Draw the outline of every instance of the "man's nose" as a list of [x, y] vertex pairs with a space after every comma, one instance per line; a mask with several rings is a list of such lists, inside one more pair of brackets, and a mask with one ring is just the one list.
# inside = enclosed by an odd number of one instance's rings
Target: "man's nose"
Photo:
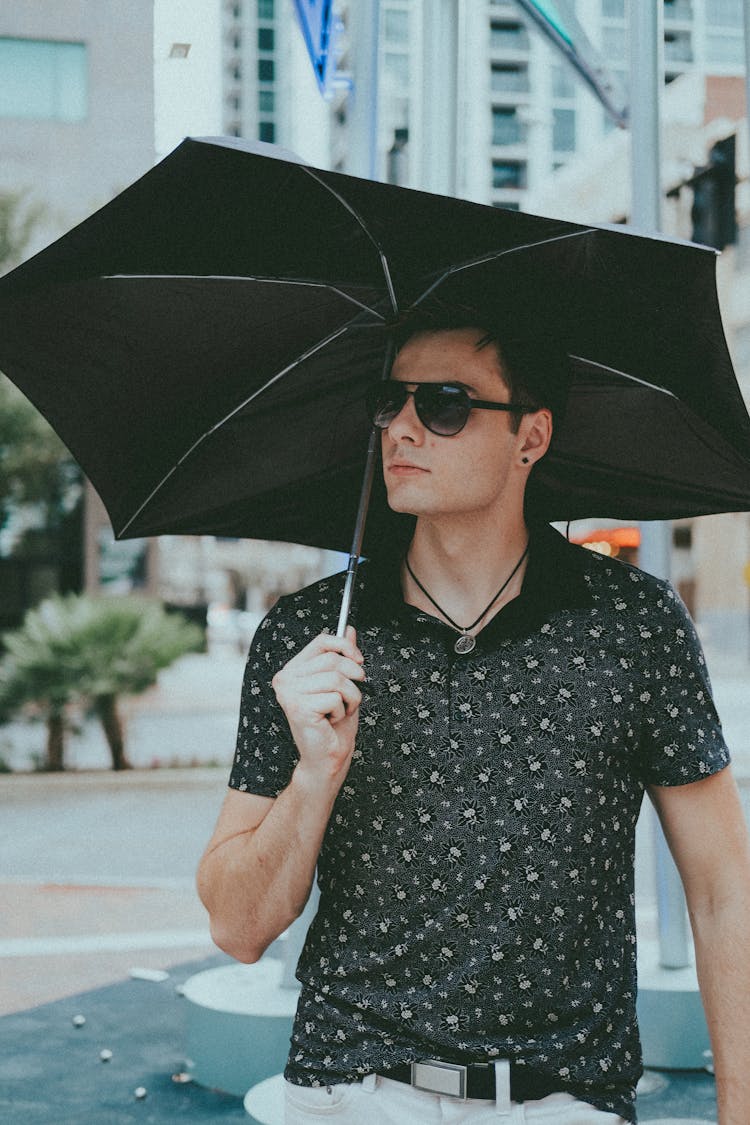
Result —
[[401, 409], [395, 416], [387, 427], [387, 432], [392, 441], [409, 440], [413, 442], [420, 442], [424, 438], [425, 429], [417, 414], [414, 401], [414, 394], [410, 393]]

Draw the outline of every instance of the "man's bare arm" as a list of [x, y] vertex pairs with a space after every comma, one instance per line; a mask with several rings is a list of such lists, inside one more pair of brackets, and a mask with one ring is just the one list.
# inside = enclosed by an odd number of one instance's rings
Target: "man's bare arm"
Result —
[[324, 635], [315, 639], [273, 678], [274, 691], [285, 713], [300, 756], [289, 785], [275, 799], [234, 791], [227, 793], [215, 830], [198, 869], [198, 892], [210, 915], [212, 936], [217, 945], [240, 961], [256, 962], [271, 942], [300, 914], [308, 898], [319, 853], [332, 808], [351, 761], [358, 722], [358, 710], [361, 697], [354, 679], [363, 679], [362, 660], [351, 629], [345, 640]]
[[683, 882], [694, 936], [698, 977], [712, 1046], [717, 1083], [719, 1125], [747, 1125], [750, 1119], [750, 960], [746, 952], [750, 928], [750, 843], [735, 781], [728, 768], [713, 777], [684, 786], [651, 788], [650, 792]]

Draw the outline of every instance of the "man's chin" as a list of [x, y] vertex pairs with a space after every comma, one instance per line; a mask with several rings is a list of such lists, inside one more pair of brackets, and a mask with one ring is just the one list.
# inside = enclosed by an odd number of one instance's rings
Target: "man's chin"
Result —
[[433, 510], [429, 505], [413, 500], [411, 502], [405, 497], [388, 496], [388, 506], [393, 512], [406, 515], [411, 515], [416, 517], [430, 514]]

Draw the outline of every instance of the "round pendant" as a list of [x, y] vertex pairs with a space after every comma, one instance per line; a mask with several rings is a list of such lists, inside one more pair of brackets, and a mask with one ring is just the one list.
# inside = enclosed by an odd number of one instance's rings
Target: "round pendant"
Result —
[[454, 645], [454, 651], [458, 654], [464, 655], [473, 651], [476, 645], [476, 640], [471, 634], [463, 634], [459, 636]]

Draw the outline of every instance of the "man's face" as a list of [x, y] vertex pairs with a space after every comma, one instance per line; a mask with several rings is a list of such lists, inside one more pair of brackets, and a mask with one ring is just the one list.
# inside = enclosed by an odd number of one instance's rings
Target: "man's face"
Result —
[[[521, 471], [522, 444], [527, 427], [523, 423], [518, 434], [512, 431], [512, 415], [506, 412], [476, 409], [471, 411], [463, 431], [452, 437], [435, 436], [419, 421], [411, 394], [402, 410], [382, 433], [383, 468], [389, 503], [394, 510], [425, 517], [500, 513], [504, 501], [512, 497], [522, 504], [527, 471]], [[463, 387], [471, 398], [507, 403], [510, 397], [495, 347], [491, 343], [478, 349], [476, 345], [485, 334], [481, 329], [470, 328], [419, 334], [411, 338], [397, 355], [390, 378], [406, 383], [448, 383]]]

